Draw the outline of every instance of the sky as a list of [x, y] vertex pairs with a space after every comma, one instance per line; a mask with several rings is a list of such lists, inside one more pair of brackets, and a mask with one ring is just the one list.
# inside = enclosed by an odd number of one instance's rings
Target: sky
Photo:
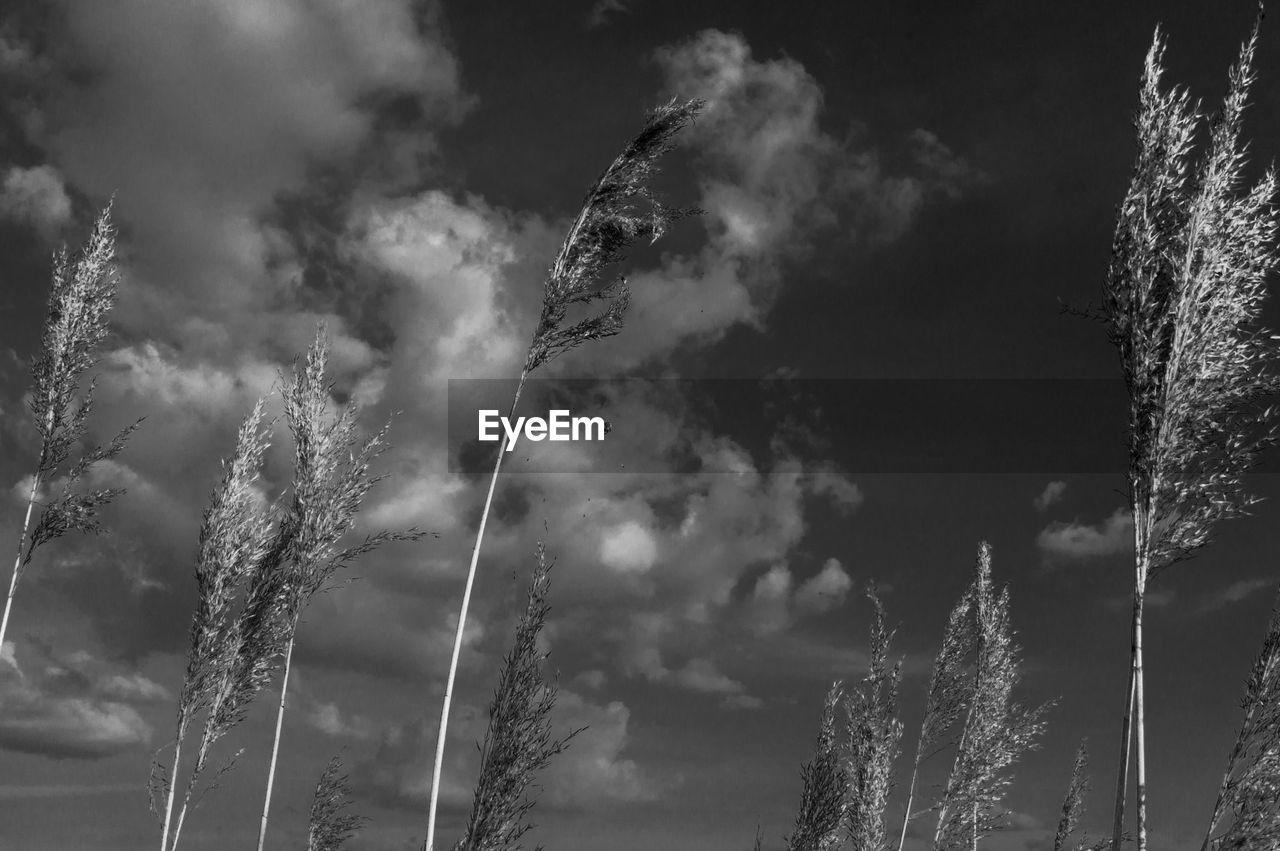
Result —
[[[280, 377], [326, 323], [336, 404], [354, 401], [369, 432], [391, 418], [390, 445], [356, 531], [420, 527], [440, 537], [385, 547], [348, 571], [354, 581], [313, 601], [299, 629], [268, 845], [302, 844], [313, 786], [331, 755], [342, 754], [357, 811], [371, 818], [350, 849], [400, 851], [421, 843], [440, 706], [466, 567], [484, 497], [486, 454], [466, 431], [477, 397], [501, 399], [524, 359], [546, 271], [587, 189], [657, 105], [677, 96], [707, 101], [655, 183], [666, 202], [703, 210], [622, 263], [634, 294], [623, 332], [553, 361], [520, 413], [565, 395], [611, 421], [603, 444], [521, 444], [498, 486], [465, 635], [441, 789], [443, 843], [460, 833], [477, 773], [476, 747], [539, 540], [555, 558], [545, 649], [559, 685], [555, 731], [587, 727], [541, 776], [531, 840], [551, 849], [745, 849], [760, 830], [769, 849], [791, 830], [827, 687], [864, 676], [871, 611], [862, 589], [879, 586], [903, 664], [904, 750], [913, 751], [929, 671], [949, 609], [968, 583], [980, 541], [992, 544], [995, 580], [1009, 584], [1027, 706], [1053, 701], [1038, 748], [1016, 763], [1008, 828], [986, 848], [1049, 849], [1077, 744], [1088, 739], [1093, 782], [1085, 828], [1107, 832], [1127, 662], [1131, 524], [1123, 499], [1124, 404], [1116, 357], [1100, 324], [1063, 312], [1097, 303], [1132, 155], [1138, 74], [1157, 23], [1169, 35], [1168, 76], [1214, 105], [1255, 12], [1218, 3], [681, 3], [638, 0], [485, 4], [407, 0], [205, 0], [183, 3], [16, 0], [0, 17], [0, 519], [15, 542], [39, 445], [24, 400], [42, 326], [53, 250], [79, 244], [112, 197], [122, 284], [98, 365], [94, 441], [145, 415], [124, 453], [95, 472], [94, 483], [128, 490], [103, 516], [105, 534], [50, 543], [23, 576], [0, 663], [0, 848], [152, 848], [160, 833], [144, 791], [152, 755], [168, 760], [196, 590], [192, 572], [200, 518], [240, 422], [260, 396], [278, 416]], [[1239, 719], [1238, 700], [1274, 598], [1276, 503], [1265, 500], [1200, 554], [1157, 578], [1149, 591], [1146, 677], [1152, 848], [1197, 849]], [[215, 850], [255, 838], [278, 688], [269, 687], [215, 756], [242, 755], [186, 823], [182, 848]], [[1280, 150], [1280, 33], [1265, 20], [1247, 129], [1256, 172]], [[264, 495], [287, 487], [291, 447], [280, 424], [260, 481]], [[1280, 494], [1273, 457], [1249, 483], [1264, 498]], [[925, 849], [929, 818], [913, 820], [906, 848]], [[943, 757], [924, 770], [926, 797], [946, 772]], [[901, 824], [901, 788], [888, 817]]]

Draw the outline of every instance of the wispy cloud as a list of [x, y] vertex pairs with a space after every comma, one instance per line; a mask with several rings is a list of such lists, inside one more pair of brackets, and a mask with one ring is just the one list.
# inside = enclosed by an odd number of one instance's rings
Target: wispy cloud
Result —
[[1209, 592], [1201, 599], [1198, 611], [1201, 615], [1219, 611], [1240, 603], [1265, 590], [1275, 590], [1277, 583], [1273, 577], [1259, 577], [1251, 579], [1237, 580], [1222, 588]]
[[1037, 546], [1048, 557], [1066, 560], [1093, 559], [1131, 551], [1133, 523], [1131, 514], [1121, 507], [1101, 523], [1092, 525], [1074, 521], [1069, 523], [1061, 521], [1053, 521], [1039, 533], [1036, 540]]
[[12, 642], [6, 642], [0, 657], [0, 749], [60, 758], [98, 759], [141, 747], [149, 741], [153, 731], [134, 705], [162, 701], [169, 695], [164, 688], [137, 673], [110, 672], [105, 665], [82, 653], [61, 659], [37, 644], [33, 647], [42, 657], [31, 674], [19, 667]]
[[71, 206], [62, 177], [57, 170], [47, 165], [26, 168], [16, 167], [9, 169], [0, 183], [0, 217], [31, 225], [51, 240], [69, 221], [71, 216]]
[[597, 0], [592, 6], [585, 20], [586, 29], [597, 29], [609, 25], [615, 17], [629, 13], [631, 9], [631, 4], [635, 0]]
[[1033, 499], [1032, 504], [1038, 512], [1043, 512], [1053, 505], [1061, 501], [1067, 488], [1067, 483], [1057, 480], [1048, 482], [1041, 494]]
[[771, 635], [787, 630], [798, 616], [824, 613], [840, 607], [845, 601], [852, 586], [852, 580], [838, 559], [828, 558], [819, 572], [808, 578], [793, 589], [794, 583], [793, 575], [786, 564], [776, 564], [757, 579], [752, 593], [744, 603], [742, 616], [750, 631], [758, 635]]

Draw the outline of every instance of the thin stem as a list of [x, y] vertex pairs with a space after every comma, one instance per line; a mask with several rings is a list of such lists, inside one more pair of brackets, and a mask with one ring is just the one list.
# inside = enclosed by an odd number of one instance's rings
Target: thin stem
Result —
[[[1148, 519], [1151, 515], [1145, 499], [1134, 499], [1134, 550], [1135, 566], [1133, 611], [1131, 626], [1131, 651], [1126, 702], [1121, 735], [1122, 751], [1117, 774], [1117, 791], [1113, 825], [1112, 851], [1119, 851], [1123, 839], [1124, 817], [1127, 800], [1129, 763], [1134, 735], [1133, 722], [1135, 710], [1139, 703], [1141, 676], [1142, 615], [1147, 575]], [[1144, 744], [1143, 717], [1139, 712], [1137, 732], [1141, 748]], [[1145, 792], [1145, 766], [1141, 766], [1142, 775], [1139, 782]]]
[[[281, 738], [287, 691], [291, 667], [291, 659], [294, 641], [292, 632], [285, 651], [280, 697], [273, 744], [257, 847], [258, 851], [263, 851], [267, 829], [269, 812], [277, 763], [279, 747]], [[297, 624], [295, 619], [293, 631], [296, 632]]]
[[1135, 694], [1137, 757], [1136, 769], [1137, 781], [1137, 809], [1138, 851], [1146, 851], [1147, 839], [1146, 822], [1146, 782], [1144, 704], [1144, 683], [1142, 629], [1143, 602], [1145, 598], [1145, 586], [1139, 592], [1135, 608], [1136, 649], [1135, 654]]
[[182, 743], [185, 732], [185, 719], [179, 726], [178, 736], [175, 745], [175, 754], [169, 780], [165, 816], [162, 835], [161, 851], [165, 851], [168, 843], [169, 833], [172, 817]]
[[[463, 633], [483, 538], [502, 462], [507, 450], [500, 442], [477, 532], [463, 594], [443, 700], [431, 787], [427, 832], [423, 847], [425, 851], [433, 851], [439, 792], [449, 712], [463, 638]], [[529, 371], [523, 370], [515, 392], [508, 417], [513, 416]]]
[[40, 479], [39, 472], [33, 477], [14, 564], [11, 581], [0, 626], [0, 651], [2, 651], [15, 595], [22, 567], [23, 551], [25, 547], [27, 535]]
[[1122, 723], [1120, 759], [1117, 772], [1117, 783], [1111, 851], [1119, 851], [1123, 835], [1125, 808], [1127, 797], [1129, 756], [1132, 746], [1132, 713], [1135, 691], [1135, 673], [1131, 656], [1131, 662], [1128, 668], [1128, 684], [1126, 690], [1126, 700]]
[[174, 827], [173, 840], [169, 847], [169, 851], [176, 851], [178, 841], [188, 807], [192, 790], [189, 784]]
[[982, 633], [980, 627], [976, 631], [976, 652], [973, 696], [966, 711], [965, 723], [956, 747], [956, 753], [937, 821], [933, 846], [934, 850], [939, 847], [948, 812], [948, 802], [953, 792], [956, 775], [968, 738], [974, 713], [977, 709], [977, 703], [983, 675], [981, 658], [982, 646]]
[[[183, 801], [179, 810], [169, 851], [175, 851], [198, 777], [202, 772], [207, 761], [210, 745], [210, 734], [214, 721], [212, 711], [207, 717], [199, 751], [197, 755], [196, 764], [189, 778], [185, 788]], [[176, 772], [175, 770], [174, 782], [176, 783]]]
[[902, 851], [904, 844], [909, 822], [911, 818], [910, 812], [914, 797], [914, 791], [918, 776], [919, 756], [917, 752], [917, 758], [913, 765], [912, 773], [909, 785], [900, 837], [898, 847], [898, 851]]

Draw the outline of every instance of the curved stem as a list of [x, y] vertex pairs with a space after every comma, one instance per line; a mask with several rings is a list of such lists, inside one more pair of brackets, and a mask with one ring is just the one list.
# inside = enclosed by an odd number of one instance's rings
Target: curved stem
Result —
[[[196, 784], [206, 765], [210, 749], [213, 743], [214, 711], [210, 709], [205, 724], [195, 764], [186, 785], [183, 800], [176, 819], [170, 851], [175, 851]], [[174, 781], [176, 782], [176, 771]]]
[[[291, 635], [286, 647], [281, 686], [281, 691], [276, 722], [275, 732], [260, 827], [257, 849], [263, 851], [267, 829], [269, 812], [278, 757], [291, 664], [291, 657], [295, 639]], [[295, 620], [293, 631], [296, 632], [297, 625]]]
[[168, 845], [170, 827], [172, 819], [173, 809], [179, 766], [184, 729], [185, 725], [180, 725], [179, 733], [175, 745], [175, 754], [169, 780], [165, 816], [162, 834], [161, 851], [165, 851]]
[[[507, 450], [504, 443], [500, 442], [476, 536], [467, 576], [456, 629], [449, 671], [444, 692], [432, 779], [429, 808], [427, 834], [423, 845], [424, 851], [433, 851], [439, 792], [449, 712], [463, 638], [465, 624], [482, 543], [502, 462]], [[526, 369], [519, 379], [508, 416], [513, 415], [528, 374]]]
[[4, 609], [3, 616], [0, 620], [0, 652], [2, 652], [14, 598], [22, 570], [23, 554], [40, 478], [39, 472], [33, 478], [16, 554], [11, 581]]
[[914, 764], [910, 782], [908, 787], [908, 791], [902, 826], [897, 851], [902, 851], [905, 841], [908, 825], [911, 818], [910, 812], [914, 797], [914, 791], [918, 775], [919, 761], [918, 757]]

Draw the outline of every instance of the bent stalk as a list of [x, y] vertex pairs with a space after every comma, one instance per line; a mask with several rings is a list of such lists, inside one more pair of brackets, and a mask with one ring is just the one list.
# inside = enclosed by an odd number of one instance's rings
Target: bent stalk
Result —
[[0, 652], [2, 652], [13, 602], [22, 570], [23, 553], [25, 546], [38, 488], [40, 477], [38, 473], [33, 477], [16, 554], [11, 581], [0, 626]]
[[[291, 658], [295, 640], [291, 637], [286, 647], [281, 678], [281, 690], [264, 802], [257, 847], [258, 851], [263, 851], [264, 847], [275, 774], [276, 770], [284, 716], [287, 691], [291, 666]], [[295, 622], [294, 627], [295, 632], [297, 627]]]

